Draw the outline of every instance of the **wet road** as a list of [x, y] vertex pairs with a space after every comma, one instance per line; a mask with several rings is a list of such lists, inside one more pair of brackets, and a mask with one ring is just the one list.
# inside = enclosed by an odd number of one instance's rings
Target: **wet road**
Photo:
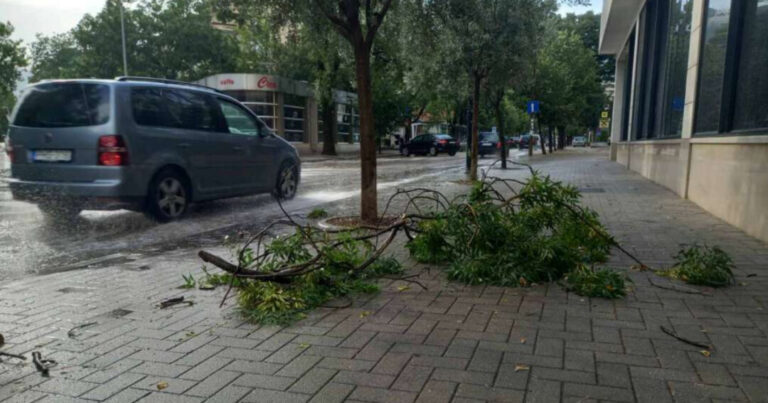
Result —
[[[136, 254], [149, 254], [175, 248], [220, 244], [224, 235], [243, 229], [257, 228], [281, 216], [279, 208], [269, 195], [245, 197], [209, 202], [194, 206], [183, 220], [167, 224], [157, 224], [138, 213], [127, 211], [84, 211], [74, 223], [63, 226], [47, 222], [34, 205], [13, 200], [2, 177], [5, 173], [0, 166], [0, 281], [42, 273], [83, 268], [118, 263], [128, 264]], [[312, 208], [357, 197], [359, 193], [359, 160], [330, 160], [318, 162], [305, 162], [302, 166], [302, 180], [297, 197], [285, 204], [287, 211], [307, 214]], [[464, 159], [462, 154], [452, 157], [393, 157], [380, 159], [378, 165], [379, 189], [385, 189], [405, 186], [409, 183], [425, 180], [433, 180], [448, 172], [463, 172]], [[490, 163], [492, 159], [483, 159], [484, 164]]]

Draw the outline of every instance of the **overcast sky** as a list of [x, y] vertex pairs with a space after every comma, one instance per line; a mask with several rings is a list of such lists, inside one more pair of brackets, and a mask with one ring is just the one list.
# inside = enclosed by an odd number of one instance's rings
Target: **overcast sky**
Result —
[[[0, 20], [11, 22], [15, 29], [13, 38], [24, 40], [26, 44], [30, 44], [35, 38], [36, 33], [47, 35], [66, 32], [75, 26], [86, 13], [94, 14], [100, 11], [106, 0], [0, 0]], [[602, 8], [602, 0], [591, 0], [592, 5], [585, 7], [563, 6], [560, 11], [561, 15], [570, 12], [581, 13], [591, 10], [599, 13]]]

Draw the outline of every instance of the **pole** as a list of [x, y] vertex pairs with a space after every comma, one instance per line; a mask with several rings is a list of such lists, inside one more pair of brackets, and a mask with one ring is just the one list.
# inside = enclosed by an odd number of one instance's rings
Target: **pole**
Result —
[[122, 0], [118, 0], [120, 10], [121, 30], [122, 48], [123, 64], [124, 76], [128, 76], [127, 58], [126, 49], [125, 27], [124, 20], [124, 13]]

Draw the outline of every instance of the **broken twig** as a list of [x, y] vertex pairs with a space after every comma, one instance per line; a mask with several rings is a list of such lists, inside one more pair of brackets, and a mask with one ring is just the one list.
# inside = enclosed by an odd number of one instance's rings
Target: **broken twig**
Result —
[[672, 337], [687, 344], [697, 347], [706, 349], [711, 351], [712, 347], [709, 345], [693, 341], [690, 340], [677, 335], [675, 332], [669, 329], [662, 325], [660, 327], [663, 332]]
[[89, 322], [74, 327], [67, 332], [68, 337], [75, 339], [79, 334], [75, 331], [80, 330], [89, 327], [90, 327], [97, 324], [97, 322]]

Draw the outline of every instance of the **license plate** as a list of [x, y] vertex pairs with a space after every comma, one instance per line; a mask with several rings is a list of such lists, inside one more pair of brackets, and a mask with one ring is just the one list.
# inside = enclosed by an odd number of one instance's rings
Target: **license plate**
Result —
[[489, 142], [484, 142], [483, 141], [482, 146], [492, 146], [493, 144]]
[[33, 152], [33, 160], [41, 162], [67, 162], [71, 161], [72, 157], [72, 152], [69, 150], [37, 150]]

